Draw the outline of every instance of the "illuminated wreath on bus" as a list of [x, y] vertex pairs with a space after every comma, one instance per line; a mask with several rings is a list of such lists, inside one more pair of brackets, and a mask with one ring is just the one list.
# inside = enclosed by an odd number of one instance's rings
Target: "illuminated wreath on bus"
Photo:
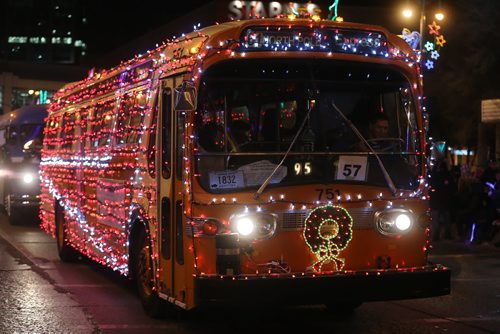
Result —
[[346, 209], [336, 206], [327, 205], [318, 207], [311, 211], [305, 220], [303, 235], [306, 243], [314, 254], [316, 255], [317, 261], [313, 263], [312, 269], [317, 272], [321, 272], [324, 266], [328, 264], [333, 265], [334, 270], [341, 270], [344, 266], [344, 260], [337, 257], [342, 250], [346, 248], [352, 237], [352, 228], [353, 222], [352, 218]]

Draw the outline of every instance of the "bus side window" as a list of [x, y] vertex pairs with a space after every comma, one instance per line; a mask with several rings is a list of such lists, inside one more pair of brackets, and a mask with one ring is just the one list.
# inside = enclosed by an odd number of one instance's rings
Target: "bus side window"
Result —
[[178, 180], [182, 179], [183, 156], [184, 135], [184, 131], [185, 113], [183, 112], [178, 112], [177, 117], [177, 121], [176, 128], [177, 126], [176, 141], [176, 171]]
[[57, 146], [58, 140], [57, 136], [58, 134], [59, 125], [60, 117], [56, 116], [48, 120], [47, 125], [45, 129], [46, 147], [47, 150], [55, 150]]
[[126, 138], [128, 130], [128, 125], [130, 116], [130, 112], [133, 108], [134, 102], [131, 93], [126, 93], [122, 98], [120, 102], [119, 110], [117, 118], [116, 137], [116, 145], [122, 145], [126, 143]]
[[92, 131], [95, 120], [95, 110], [96, 112], [95, 106], [90, 106], [86, 117], [86, 123], [85, 127], [82, 127], [82, 138], [85, 142], [84, 147], [85, 147], [84, 152], [88, 154], [88, 151], [92, 149], [93, 138]]
[[171, 170], [171, 121], [172, 99], [172, 93], [170, 88], [165, 88], [162, 92], [162, 176], [166, 179], [170, 178]]
[[145, 112], [148, 102], [148, 94], [144, 92], [138, 91], [135, 97], [135, 102], [133, 110], [130, 110], [126, 142], [129, 144], [137, 144], [143, 132], [143, 124]]
[[118, 120], [116, 138], [117, 145], [132, 144], [137, 144], [143, 131], [143, 125], [144, 115], [148, 100], [146, 92], [141, 91], [136, 92], [127, 93], [123, 98], [120, 104], [120, 111], [118, 115]]
[[82, 108], [80, 113], [77, 119], [76, 125], [75, 136], [75, 141], [77, 146], [76, 148], [76, 152], [81, 153], [82, 153], [86, 142], [86, 138], [87, 122], [89, 115], [89, 109], [87, 106], [86, 108]]
[[74, 113], [68, 114], [70, 113], [65, 113], [63, 117], [63, 121], [61, 127], [61, 149], [68, 150], [72, 148], [74, 142], [74, 138], [76, 122], [76, 114]]
[[107, 112], [102, 121], [102, 125], [101, 130], [102, 134], [98, 142], [98, 147], [103, 147], [101, 146], [107, 145], [111, 143], [111, 136], [113, 128], [114, 115], [109, 112]]
[[155, 162], [156, 156], [156, 132], [158, 120], [158, 106], [156, 103], [153, 108], [153, 113], [151, 119], [152, 119], [150, 128], [149, 129], [149, 140], [147, 153], [148, 165], [148, 170], [151, 177], [154, 178], [156, 177], [156, 160]]
[[90, 148], [92, 149], [97, 147], [101, 136], [102, 136], [101, 129], [104, 116], [103, 113], [104, 110], [102, 101], [95, 106], [92, 121], [91, 134], [90, 132], [91, 139], [91, 143]]
[[114, 116], [113, 114], [114, 100], [109, 100], [97, 104], [94, 114], [95, 115], [93, 124], [92, 133], [92, 147], [94, 148], [101, 147], [105, 145], [110, 143], [110, 135], [112, 131], [112, 127]]

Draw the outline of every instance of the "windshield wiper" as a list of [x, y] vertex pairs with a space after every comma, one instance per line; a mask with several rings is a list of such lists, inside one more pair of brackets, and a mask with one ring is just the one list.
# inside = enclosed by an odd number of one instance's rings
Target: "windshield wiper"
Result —
[[304, 127], [308, 120], [312, 109], [313, 109], [314, 104], [310, 103], [307, 112], [299, 128], [287, 150], [284, 155], [282, 159], [276, 167], [266, 179], [254, 195], [254, 199], [258, 199], [272, 179], [275, 174], [282, 165], [293, 147], [299, 136], [302, 132], [304, 128]]
[[332, 100], [332, 105], [339, 114], [347, 123], [359, 139], [367, 146], [370, 151], [376, 158], [380, 168], [382, 171], [385, 180], [387, 184], [393, 195], [396, 195], [397, 191], [393, 181], [383, 163], [380, 158], [378, 154], [371, 146], [362, 134], [357, 128], [345, 115], [335, 104]]

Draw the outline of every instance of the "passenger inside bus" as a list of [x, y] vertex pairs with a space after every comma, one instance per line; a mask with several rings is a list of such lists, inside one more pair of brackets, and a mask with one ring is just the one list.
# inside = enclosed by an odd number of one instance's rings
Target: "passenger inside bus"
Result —
[[242, 120], [237, 120], [232, 123], [228, 133], [228, 142], [230, 146], [230, 152], [240, 152], [244, 150], [244, 146], [248, 144], [252, 141], [251, 128], [250, 124]]
[[219, 125], [214, 122], [207, 122], [202, 126], [198, 132], [198, 147], [200, 151], [207, 152], [222, 152], [224, 147], [224, 131]]

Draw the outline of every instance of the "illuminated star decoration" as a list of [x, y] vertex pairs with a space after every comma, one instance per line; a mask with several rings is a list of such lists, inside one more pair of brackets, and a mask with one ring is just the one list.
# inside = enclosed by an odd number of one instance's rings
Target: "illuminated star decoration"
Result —
[[340, 271], [344, 266], [344, 260], [337, 257], [341, 251], [346, 248], [352, 237], [352, 230], [353, 220], [347, 210], [339, 206], [325, 205], [316, 208], [310, 212], [305, 221], [303, 233], [304, 238], [311, 251], [315, 255], [317, 260], [312, 264], [311, 269], [315, 272], [322, 272], [326, 264], [333, 270]]
[[443, 47], [446, 42], [446, 40], [445, 40], [443, 35], [441, 35], [436, 37], [436, 45], [438, 45], [442, 47]]
[[335, 21], [338, 15], [338, 8], [339, 0], [335, 0], [328, 8], [330, 12], [329, 16], [331, 21]]
[[426, 68], [429, 70], [434, 68], [434, 62], [431, 60], [427, 60], [425, 64]]
[[429, 34], [432, 35], [439, 36], [440, 34], [439, 30], [442, 28], [438, 25], [437, 25], [435, 21], [433, 21], [432, 24], [428, 25], [429, 29]]
[[427, 41], [424, 46], [427, 51], [429, 52], [434, 50], [435, 48], [433, 43], [429, 41]]
[[426, 42], [425, 46], [426, 52], [427, 50], [428, 56], [432, 59], [428, 59], [425, 63], [426, 69], [430, 70], [435, 68], [435, 64], [434, 60], [437, 60], [440, 56], [440, 51], [441, 47], [443, 47], [446, 42], [443, 35], [440, 32], [441, 27], [434, 21], [428, 25], [429, 31], [429, 35], [434, 37], [434, 44], [430, 41]]

